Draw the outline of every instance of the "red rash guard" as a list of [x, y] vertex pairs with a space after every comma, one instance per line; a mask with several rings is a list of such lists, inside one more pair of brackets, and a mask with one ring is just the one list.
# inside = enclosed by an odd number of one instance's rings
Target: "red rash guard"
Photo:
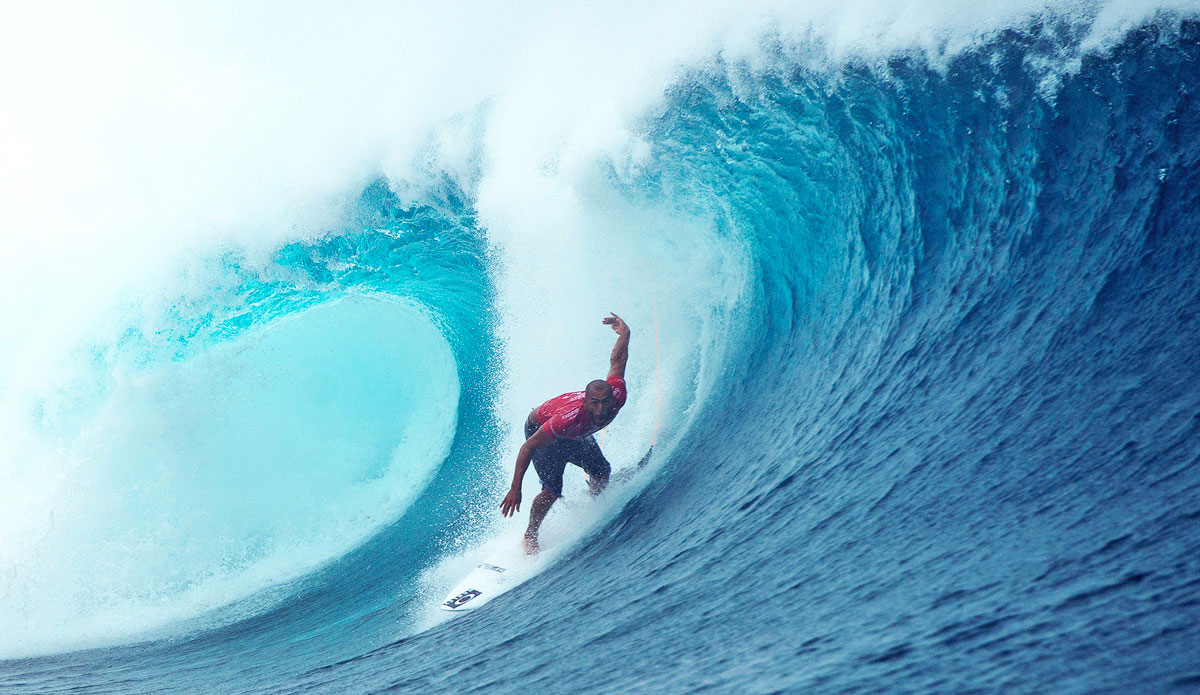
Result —
[[[585, 391], [562, 394], [545, 402], [536, 409], [537, 420], [544, 429], [555, 438], [578, 440], [590, 435], [603, 428], [595, 425], [583, 404]], [[612, 413], [614, 417], [626, 402], [627, 389], [624, 379], [613, 376], [606, 380], [612, 387], [614, 402]]]

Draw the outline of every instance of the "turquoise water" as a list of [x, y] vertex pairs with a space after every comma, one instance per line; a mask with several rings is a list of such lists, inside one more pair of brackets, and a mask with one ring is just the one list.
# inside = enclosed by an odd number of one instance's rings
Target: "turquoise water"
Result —
[[[989, 35], [933, 66], [920, 51], [886, 51], [883, 60], [812, 61], [825, 47], [780, 37], [760, 65], [714, 57], [684, 66], [646, 116], [625, 155], [539, 163], [549, 171], [573, 171], [569, 196], [554, 176], [532, 178], [548, 208], [504, 208], [505, 181], [459, 171], [420, 185], [382, 175], [367, 181], [323, 232], [270, 244], [264, 255], [233, 247], [203, 255], [191, 279], [75, 347], [75, 379], [27, 411], [39, 467], [13, 453], [12, 480], [44, 493], [5, 546], [0, 690], [11, 692], [549, 692], [1189, 692], [1200, 688], [1197, 582], [1200, 575], [1200, 375], [1196, 361], [1200, 202], [1200, 35], [1194, 22], [1163, 14], [1101, 51], [1086, 47], [1088, 26], [1052, 15]], [[581, 478], [546, 524], [560, 544], [544, 572], [467, 616], [443, 622], [432, 608], [483, 543], [513, 531], [496, 514], [518, 440], [514, 423], [531, 405], [604, 371], [613, 335], [598, 321], [614, 310], [631, 323], [630, 403], [602, 444], [617, 470], [627, 469], [655, 442], [650, 468], [593, 506], [583, 502]]]

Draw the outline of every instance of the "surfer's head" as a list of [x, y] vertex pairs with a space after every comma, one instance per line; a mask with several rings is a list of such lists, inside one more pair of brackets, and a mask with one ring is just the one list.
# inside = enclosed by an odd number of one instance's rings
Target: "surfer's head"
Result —
[[614, 417], [613, 409], [615, 404], [612, 386], [604, 380], [594, 380], [589, 383], [585, 390], [584, 404], [594, 424], [603, 426], [608, 424]]

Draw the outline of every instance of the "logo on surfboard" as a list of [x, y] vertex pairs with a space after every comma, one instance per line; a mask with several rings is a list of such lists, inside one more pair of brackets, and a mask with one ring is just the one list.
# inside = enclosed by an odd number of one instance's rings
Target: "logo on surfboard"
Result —
[[449, 609], [456, 609], [482, 593], [478, 590], [470, 589], [454, 597], [447, 600], [443, 603], [443, 606]]

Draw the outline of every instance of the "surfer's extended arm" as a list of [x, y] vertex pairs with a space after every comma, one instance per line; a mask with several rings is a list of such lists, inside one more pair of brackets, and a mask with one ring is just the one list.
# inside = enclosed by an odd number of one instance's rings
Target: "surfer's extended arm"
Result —
[[630, 336], [630, 330], [627, 324], [618, 316], [614, 313], [602, 320], [603, 324], [610, 325], [618, 335], [617, 340], [610, 357], [610, 370], [607, 377], [615, 376], [623, 379], [628, 357], [628, 348]]
[[501, 505], [502, 515], [506, 517], [514, 514], [520, 510], [522, 481], [531, 461], [533, 452], [550, 444], [554, 439], [553, 435], [549, 434], [544, 427], [540, 428], [522, 444], [517, 457], [513, 482]]

